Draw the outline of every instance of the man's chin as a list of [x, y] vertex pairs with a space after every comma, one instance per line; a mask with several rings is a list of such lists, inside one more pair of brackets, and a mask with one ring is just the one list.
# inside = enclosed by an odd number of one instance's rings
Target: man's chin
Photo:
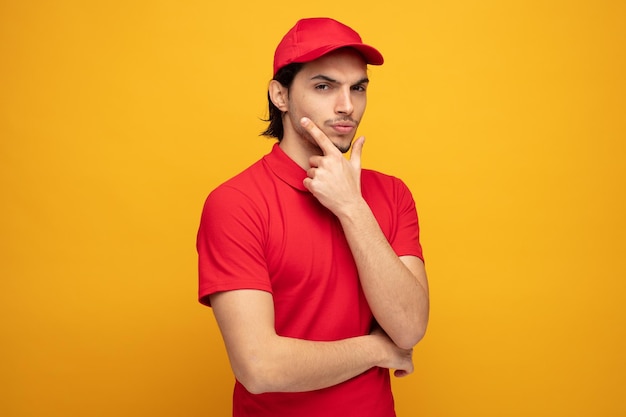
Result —
[[337, 148], [338, 149], [344, 154], [345, 154], [350, 150], [351, 146], [351, 142], [346, 145], [344, 144], [340, 144], [334, 143]]
[[340, 150], [343, 154], [347, 153], [350, 149], [352, 144], [353, 137], [347, 138], [349, 137], [330, 137], [331, 142], [335, 145], [336, 148]]

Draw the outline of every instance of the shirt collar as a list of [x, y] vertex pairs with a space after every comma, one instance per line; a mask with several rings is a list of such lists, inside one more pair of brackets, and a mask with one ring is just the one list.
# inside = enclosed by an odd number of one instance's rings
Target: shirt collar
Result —
[[270, 153], [264, 156], [263, 160], [276, 176], [289, 185], [294, 188], [301, 191], [309, 191], [303, 186], [303, 181], [306, 177], [306, 171], [288, 156], [280, 147], [278, 143], [275, 143]]

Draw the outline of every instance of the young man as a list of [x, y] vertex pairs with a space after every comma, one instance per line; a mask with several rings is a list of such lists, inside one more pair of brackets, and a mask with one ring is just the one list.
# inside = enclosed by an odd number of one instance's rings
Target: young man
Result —
[[[238, 175], [215, 189], [205, 203], [198, 235], [200, 301], [213, 308], [236, 379], [233, 403], [233, 416], [395, 417], [389, 370], [402, 377], [413, 372], [412, 349], [424, 335], [428, 319], [429, 299], [414, 202], [408, 189], [399, 179], [361, 168], [362, 137], [352, 142], [365, 109], [368, 82], [367, 64], [381, 65], [384, 57], [374, 48], [362, 43], [360, 36], [348, 27], [330, 18], [301, 19], [285, 36], [275, 51], [274, 77], [269, 86], [270, 125], [265, 134], [279, 139], [269, 154]], [[350, 160], [342, 156], [352, 147]]]

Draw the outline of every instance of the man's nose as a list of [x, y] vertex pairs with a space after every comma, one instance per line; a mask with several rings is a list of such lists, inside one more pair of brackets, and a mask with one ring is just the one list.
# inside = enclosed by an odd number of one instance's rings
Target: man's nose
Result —
[[336, 107], [335, 111], [339, 114], [344, 114], [348, 115], [353, 112], [354, 108], [352, 101], [351, 92], [350, 90], [341, 90], [337, 98]]

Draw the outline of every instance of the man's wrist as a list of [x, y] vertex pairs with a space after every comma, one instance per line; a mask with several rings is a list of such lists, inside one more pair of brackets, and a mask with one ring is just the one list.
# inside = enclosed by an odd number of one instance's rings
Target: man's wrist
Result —
[[369, 350], [372, 360], [371, 366], [383, 367], [389, 360], [389, 353], [387, 349], [387, 342], [382, 334], [373, 333], [367, 336], [370, 345], [368, 350]]
[[341, 206], [336, 214], [336, 215], [342, 223], [345, 222], [351, 222], [358, 223], [357, 219], [361, 218], [369, 212], [371, 213], [369, 206], [363, 197], [359, 196], [358, 198], [351, 202]]

